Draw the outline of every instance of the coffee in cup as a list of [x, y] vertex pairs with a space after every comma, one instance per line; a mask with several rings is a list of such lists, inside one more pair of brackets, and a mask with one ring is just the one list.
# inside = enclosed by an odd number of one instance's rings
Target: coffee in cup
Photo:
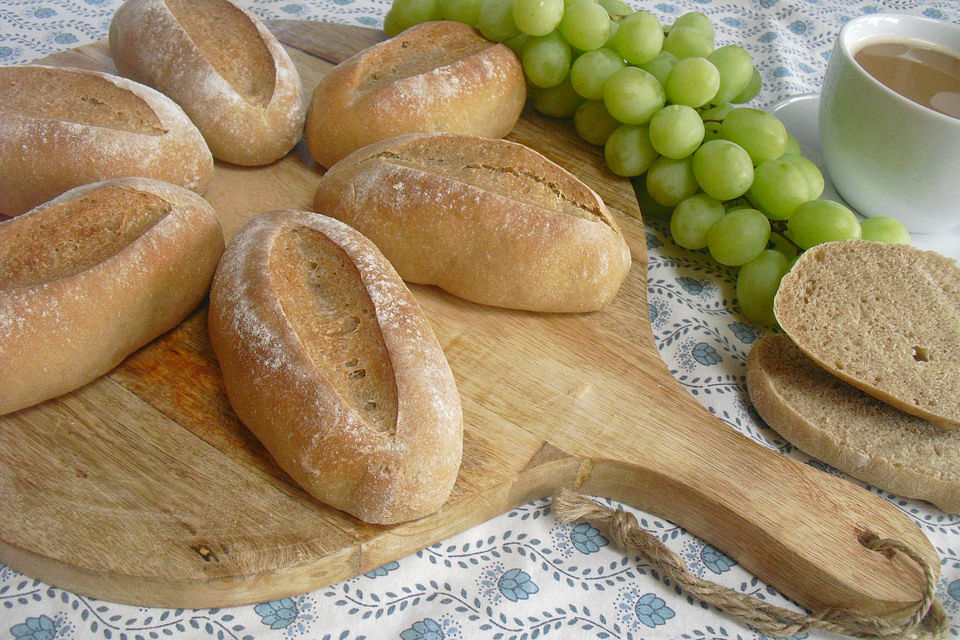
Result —
[[960, 225], [960, 25], [907, 15], [874, 14], [853, 19], [843, 27], [830, 57], [820, 101], [820, 135], [824, 158], [832, 181], [845, 200], [866, 216], [890, 216], [900, 219], [912, 233], [942, 231]]

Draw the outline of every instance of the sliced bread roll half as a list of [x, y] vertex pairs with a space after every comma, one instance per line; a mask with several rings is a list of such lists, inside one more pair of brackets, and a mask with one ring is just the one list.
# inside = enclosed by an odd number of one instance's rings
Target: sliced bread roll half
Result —
[[960, 431], [939, 429], [926, 421], [895, 409], [824, 371], [798, 349], [786, 335], [775, 335], [764, 338], [752, 347], [747, 360], [747, 383], [752, 404], [767, 424], [800, 449], [842, 471], [882, 489], [904, 496], [926, 500], [950, 513], [960, 513]]
[[960, 269], [952, 260], [934, 252], [924, 251], [905, 245], [893, 245], [857, 240], [822, 244], [806, 251], [783, 279], [775, 299], [774, 312], [782, 328], [806, 354], [832, 374], [895, 407], [944, 428], [960, 428]]
[[138, 176], [161, 180], [203, 193], [212, 176], [213, 159], [201, 135], [180, 107], [157, 91], [118, 76], [85, 70], [32, 65], [0, 68], [0, 214], [19, 215], [77, 186], [121, 177]]
[[0, 414], [14, 411], [71, 391], [104, 374], [141, 346], [180, 323], [205, 297], [224, 244], [216, 213], [206, 201], [187, 189], [147, 179], [127, 178], [79, 187], [19, 217], [0, 223], [0, 381]]
[[318, 163], [328, 168], [352, 151], [377, 141], [404, 134], [442, 131], [489, 137], [503, 137], [514, 127], [523, 108], [526, 95], [525, 77], [519, 59], [506, 45], [489, 42], [474, 28], [457, 22], [441, 21], [417, 25], [388, 40], [358, 53], [337, 66], [321, 79], [314, 91], [307, 115], [305, 132], [308, 149]]
[[157, 89], [180, 105], [199, 129], [217, 159], [241, 165], [265, 165], [282, 157], [298, 142], [303, 133], [304, 107], [299, 75], [289, 56], [274, 36], [253, 16], [226, 0], [127, 0], [117, 11], [110, 25], [109, 38], [111, 54], [120, 73]]
[[308, 212], [274, 211], [256, 217], [237, 233], [225, 252], [212, 288], [209, 321], [210, 338], [223, 373], [228, 397], [239, 418], [259, 438], [280, 466], [305, 490], [323, 502], [371, 523], [389, 524], [421, 517], [439, 509], [449, 495], [458, 473], [462, 448], [462, 413], [455, 382], [443, 352], [417, 302], [385, 258], [369, 240], [340, 221]]
[[484, 304], [542, 312], [585, 312], [600, 309], [613, 298], [630, 269], [630, 251], [622, 234], [600, 197], [577, 178], [532, 149], [510, 141], [452, 134], [416, 134], [383, 141], [358, 150], [331, 168], [321, 179], [315, 198], [315, 209], [346, 222], [374, 241], [406, 281], [437, 286], [459, 297]]

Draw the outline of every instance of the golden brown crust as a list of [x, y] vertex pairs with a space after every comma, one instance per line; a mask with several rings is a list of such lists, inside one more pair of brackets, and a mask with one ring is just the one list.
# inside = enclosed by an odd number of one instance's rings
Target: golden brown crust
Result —
[[280, 466], [302, 487], [322, 501], [366, 521], [385, 524], [421, 517], [438, 509], [448, 497], [458, 473], [462, 449], [462, 415], [455, 383], [444, 354], [418, 304], [388, 262], [369, 240], [338, 221], [308, 212], [276, 211], [260, 215], [248, 223], [232, 240], [218, 269], [211, 293], [209, 324], [211, 340], [222, 370], [229, 398], [239, 417], [266, 446]]
[[524, 105], [526, 90], [522, 68], [515, 54], [507, 46], [486, 41], [475, 28], [455, 22], [431, 22], [415, 26], [393, 38], [358, 53], [331, 70], [315, 88], [307, 116], [305, 131], [307, 144], [311, 154], [322, 166], [329, 167], [352, 151], [377, 141], [404, 134], [442, 131], [497, 138], [505, 136], [514, 126]]
[[274, 36], [255, 18], [226, 0], [127, 0], [114, 15], [109, 34], [111, 53], [121, 74], [158, 89], [182, 106], [203, 135], [216, 158], [240, 165], [264, 165], [283, 157], [297, 142], [303, 133], [304, 108], [300, 78], [290, 58]]
[[338, 218], [364, 233], [379, 247], [406, 281], [437, 285], [458, 297], [490, 305], [544, 312], [585, 312], [600, 309], [613, 298], [630, 269], [630, 251], [617, 225], [599, 197], [578, 179], [531, 149], [510, 141], [449, 134], [415, 134], [379, 142], [357, 151], [332, 167], [320, 181], [314, 204], [318, 212]]
[[219, 223], [212, 207], [194, 193], [171, 184], [140, 178], [127, 178], [78, 187], [20, 217], [0, 223], [0, 379], [4, 380], [0, 401], [0, 414], [14, 411], [70, 391], [109, 371], [135, 350], [178, 324], [200, 303], [208, 288], [224, 245]]
[[747, 360], [747, 382], [751, 401], [761, 417], [782, 436], [803, 451], [853, 476], [880, 488], [903, 496], [924, 499], [951, 513], [960, 513], [960, 431], [939, 429], [921, 419], [899, 411], [849, 385], [821, 369], [805, 355], [784, 335], [767, 336], [752, 347]]
[[213, 166], [211, 154], [199, 132], [179, 107], [167, 97], [150, 88], [117, 76], [85, 70], [30, 65], [0, 68], [0, 185], [0, 214], [18, 215], [76, 186], [125, 176], [142, 176], [165, 181], [202, 193], [211, 179]]
[[893, 245], [856, 240], [821, 244], [806, 251], [783, 279], [775, 299], [774, 312], [782, 328], [807, 355], [831, 373], [883, 401], [944, 428], [960, 428], [960, 283], [960, 267], [944, 256], [905, 245]]

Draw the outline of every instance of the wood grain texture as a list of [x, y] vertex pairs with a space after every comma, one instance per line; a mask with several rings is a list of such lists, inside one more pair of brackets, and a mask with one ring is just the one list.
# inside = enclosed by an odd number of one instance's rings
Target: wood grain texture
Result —
[[[919, 598], [922, 574], [909, 560], [868, 551], [857, 542], [857, 527], [864, 523], [881, 536], [903, 539], [939, 566], [936, 553], [916, 526], [886, 502], [860, 488], [759, 446], [707, 413], [672, 376], [656, 352], [647, 316], [645, 236], [630, 182], [609, 175], [597, 150], [578, 140], [568, 125], [527, 112], [510, 138], [537, 149], [586, 181], [615, 210], [633, 255], [634, 266], [617, 298], [600, 313], [577, 315], [536, 314], [485, 307], [460, 300], [431, 287], [412, 287], [447, 354], [462, 396], [465, 428], [463, 465], [453, 495], [439, 513], [391, 528], [366, 524], [314, 501], [287, 478], [231, 412], [206, 333], [206, 308], [201, 308], [178, 328], [142, 349], [105, 377], [67, 396], [0, 419], [0, 560], [57, 586], [105, 599], [148, 605], [206, 607], [263, 601], [312, 590], [374, 568], [464, 530], [520, 504], [567, 487], [620, 500], [677, 522], [729, 554], [746, 568], [804, 605], [844, 607], [866, 613], [892, 613]], [[218, 163], [207, 196], [220, 215], [227, 238], [250, 216], [272, 208], [308, 208], [321, 172], [300, 144], [289, 156], [268, 167], [248, 169]], [[280, 22], [270, 24], [299, 67], [307, 92], [331, 65], [383, 37], [380, 31], [314, 23]], [[103, 43], [53, 57], [50, 63], [113, 69]]]

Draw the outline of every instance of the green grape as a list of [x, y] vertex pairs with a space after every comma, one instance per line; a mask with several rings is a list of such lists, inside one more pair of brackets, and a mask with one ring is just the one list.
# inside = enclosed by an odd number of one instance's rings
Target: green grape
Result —
[[668, 100], [675, 104], [680, 104], [695, 108], [708, 103], [714, 96], [719, 86], [720, 79], [719, 72], [707, 59], [700, 57], [687, 57], [678, 61], [668, 73], [665, 86], [665, 93]]
[[523, 33], [518, 33], [518, 34], [502, 42], [509, 47], [519, 57], [522, 53], [524, 47], [529, 38], [530, 37]]
[[522, 32], [532, 36], [544, 36], [552, 32], [560, 24], [564, 11], [564, 0], [514, 0], [512, 7], [512, 14], [517, 28]]
[[801, 204], [795, 209], [787, 224], [786, 236], [802, 249], [806, 250], [816, 245], [826, 242], [861, 238], [861, 227], [856, 217], [849, 209], [838, 203], [826, 200], [812, 200]]
[[700, 145], [703, 139], [705, 128], [699, 115], [693, 108], [683, 105], [669, 105], [657, 112], [651, 119], [649, 125], [651, 142], [658, 153], [672, 159], [680, 159], [691, 155]]
[[703, 193], [699, 193], [683, 200], [677, 205], [672, 214], [670, 224], [671, 234], [675, 242], [681, 247], [692, 250], [704, 249], [707, 245], [708, 234], [713, 225], [725, 215], [724, 208], [721, 202], [710, 197]]
[[812, 194], [810, 186], [803, 170], [788, 160], [772, 159], [762, 163], [755, 168], [753, 183], [746, 194], [751, 202], [773, 220], [787, 220], [799, 204], [815, 198], [820, 194]]
[[627, 3], [622, 0], [597, 0], [597, 3], [605, 9], [613, 22], [618, 22], [627, 16], [633, 13], [633, 9]]
[[673, 54], [679, 59], [691, 57], [707, 57], [713, 50], [713, 41], [704, 32], [697, 28], [689, 26], [672, 27], [669, 32], [663, 40], [662, 48]]
[[737, 198], [723, 202], [726, 213], [739, 209], [750, 208], [755, 208], [753, 204], [744, 196], [742, 196]]
[[614, 49], [629, 63], [635, 65], [642, 65], [651, 61], [661, 49], [664, 39], [661, 22], [651, 13], [646, 11], [635, 11], [621, 20], [614, 39]]
[[776, 326], [776, 319], [773, 312], [773, 302], [781, 280], [788, 267], [788, 260], [779, 252], [772, 250], [764, 250], [755, 258], [741, 267], [738, 273], [736, 284], [736, 294], [741, 312], [752, 321], [770, 326]]
[[785, 154], [780, 158], [790, 162], [802, 171], [807, 182], [809, 190], [808, 200], [819, 198], [823, 192], [825, 185], [823, 174], [817, 166], [811, 161], [799, 155]]
[[528, 91], [528, 95], [531, 105], [539, 112], [550, 117], [565, 118], [572, 116], [584, 100], [574, 91], [568, 77], [559, 84], [553, 87], [545, 88], [531, 86]]
[[513, 0], [483, 0], [477, 26], [483, 36], [487, 39], [496, 42], [505, 41], [521, 33], [514, 21], [512, 10]]
[[758, 165], [768, 160], [778, 158], [783, 155], [787, 140], [787, 133], [783, 124], [771, 113], [757, 109], [747, 108], [735, 108], [723, 120], [720, 130], [720, 135], [725, 139], [738, 144], [748, 152], [754, 164]]
[[802, 149], [797, 139], [792, 135], [788, 133], [787, 136], [787, 142], [785, 148], [784, 155], [791, 155], [802, 156]]
[[891, 217], [882, 216], [863, 219], [860, 223], [862, 239], [872, 241], [893, 244], [910, 244], [910, 236], [905, 226], [898, 220]]
[[773, 231], [770, 236], [769, 245], [770, 249], [781, 253], [784, 257], [788, 264], [791, 264], [801, 253], [798, 247], [784, 236]]
[[589, 100], [601, 100], [603, 96], [603, 89], [604, 85], [611, 75], [620, 69], [624, 68], [625, 64], [618, 54], [612, 50], [605, 48], [601, 48], [581, 54], [571, 65], [570, 78], [574, 88], [580, 95]]
[[699, 30], [708, 38], [712, 44], [714, 37], [714, 27], [710, 20], [705, 14], [698, 12], [690, 12], [682, 15], [671, 25], [671, 30], [678, 27], [691, 27]]
[[619, 22], [611, 20], [609, 26], [609, 34], [607, 39], [603, 46], [603, 47], [611, 50], [615, 50], [615, 40], [616, 34], [619, 28]]
[[394, 0], [384, 19], [384, 30], [387, 36], [392, 37], [413, 26], [424, 22], [440, 20], [442, 16], [437, 0]]
[[576, 132], [581, 138], [590, 143], [601, 146], [605, 144], [609, 136], [620, 124], [607, 110], [602, 100], [584, 102], [578, 107], [574, 115], [574, 124]]
[[752, 162], [748, 153], [741, 146], [726, 140], [718, 139], [703, 143], [693, 156], [693, 170], [699, 185], [708, 195], [722, 201], [736, 198], [744, 194], [752, 183], [754, 174]]
[[527, 78], [533, 85], [542, 88], [549, 88], [559, 85], [569, 73], [571, 53], [569, 45], [555, 31], [548, 35], [528, 38], [520, 56], [523, 68]]
[[654, 58], [640, 67], [655, 77], [661, 85], [665, 85], [667, 76], [672, 68], [677, 64], [678, 60], [673, 54], [661, 50]]
[[478, 23], [482, 0], [438, 0], [438, 4], [442, 19], [459, 22], [473, 26]]
[[762, 78], [758, 70], [754, 67], [751, 73], [750, 79], [742, 91], [729, 101], [733, 103], [740, 104], [748, 102], [758, 96], [762, 88]]
[[748, 52], [741, 47], [734, 45], [729, 45], [718, 48], [706, 57], [718, 70], [720, 74], [720, 85], [716, 95], [713, 100], [714, 104], [723, 104], [731, 101], [745, 90], [751, 79], [754, 68], [752, 60]]
[[626, 177], [636, 176], [644, 173], [657, 158], [657, 154], [649, 140], [648, 127], [644, 125], [628, 125], [624, 124], [615, 129], [609, 136], [604, 146], [604, 154], [607, 166], [615, 174]]
[[642, 124], [648, 122], [653, 115], [665, 105], [665, 98], [662, 87], [652, 75], [636, 67], [625, 67], [612, 74], [603, 87], [603, 98], [608, 111], [620, 121], [626, 124]]
[[713, 258], [721, 264], [732, 266], [744, 265], [757, 257], [765, 248], [771, 232], [769, 220], [763, 213], [754, 209], [737, 209], [723, 216], [709, 229], [707, 246]]
[[610, 29], [610, 21], [606, 10], [593, 0], [580, 0], [567, 7], [559, 24], [559, 31], [562, 37], [573, 47], [583, 51], [590, 51], [602, 47], [608, 38]]
[[727, 115], [733, 108], [726, 104], [722, 105], [707, 107], [699, 110], [700, 116], [705, 123], [710, 122], [714, 122], [719, 125]]
[[689, 157], [677, 160], [661, 156], [649, 167], [646, 173], [646, 190], [653, 200], [662, 205], [671, 207], [692, 196], [698, 191], [698, 186], [692, 172], [692, 159]]

